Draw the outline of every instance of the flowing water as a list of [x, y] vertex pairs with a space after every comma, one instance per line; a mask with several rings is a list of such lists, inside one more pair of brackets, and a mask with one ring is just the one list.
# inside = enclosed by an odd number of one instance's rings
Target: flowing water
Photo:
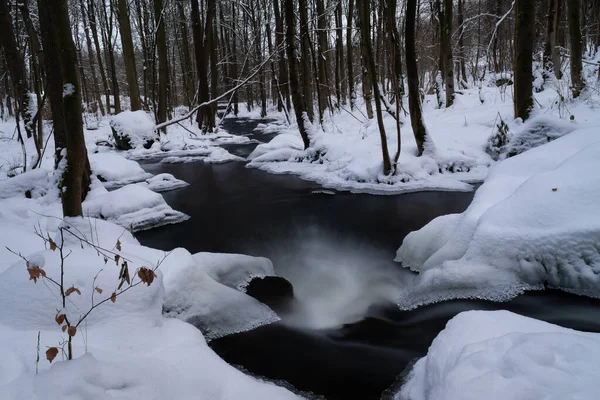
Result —
[[[192, 253], [203, 251], [237, 253], [268, 257], [273, 261], [276, 273], [292, 282], [297, 302], [281, 315], [282, 321], [250, 331], [212, 341], [210, 345], [225, 360], [253, 374], [277, 381], [285, 380], [299, 390], [324, 396], [328, 399], [378, 399], [414, 359], [424, 355], [432, 340], [452, 317], [461, 311], [475, 309], [505, 309], [576, 329], [600, 332], [600, 301], [580, 297], [557, 291], [530, 293], [503, 304], [480, 301], [451, 301], [420, 308], [409, 312], [401, 312], [394, 305], [394, 299], [415, 277], [392, 260], [406, 233], [421, 227], [437, 216], [465, 211], [474, 193], [454, 192], [423, 192], [389, 196], [380, 196], [330, 191], [292, 175], [275, 175], [244, 167], [245, 163], [209, 164], [196, 162], [179, 164], [146, 163], [142, 166], [150, 173], [169, 173], [188, 182], [190, 186], [164, 194], [165, 199], [173, 208], [192, 216], [188, 221], [138, 233], [137, 237], [143, 245], [169, 250], [175, 247], [184, 247]], [[252, 132], [259, 121], [226, 118], [223, 126], [228, 132], [265, 142], [274, 136]], [[245, 157], [255, 148], [255, 144], [223, 146], [230, 152]]]

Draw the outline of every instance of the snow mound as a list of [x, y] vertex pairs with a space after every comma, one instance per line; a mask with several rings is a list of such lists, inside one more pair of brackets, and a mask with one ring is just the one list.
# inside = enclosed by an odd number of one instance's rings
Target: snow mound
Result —
[[84, 213], [88, 216], [108, 220], [126, 228], [131, 228], [135, 231], [145, 230], [164, 225], [177, 223], [187, 220], [189, 216], [173, 209], [166, 203], [161, 195], [152, 191], [148, 188], [136, 184], [125, 186], [110, 192], [91, 193], [83, 204]]
[[171, 174], [166, 173], [162, 173], [149, 178], [145, 180], [147, 181], [137, 184], [147, 188], [152, 191], [157, 192], [163, 192], [173, 190], [184, 187], [189, 185], [188, 183], [182, 180], [176, 178]]
[[112, 117], [110, 121], [110, 127], [112, 128], [113, 134], [117, 147], [122, 150], [127, 150], [141, 147], [148, 148], [152, 145], [156, 137], [154, 130], [155, 125], [152, 117], [142, 110], [134, 111], [126, 110]]
[[491, 400], [562, 399], [595, 399], [600, 391], [600, 368], [597, 361], [600, 356], [600, 335], [576, 331], [504, 311], [470, 311], [461, 313], [448, 322], [445, 329], [436, 337], [425, 356], [415, 364], [404, 385], [394, 398], [398, 400], [474, 400], [487, 399]]
[[35, 169], [0, 181], [0, 199], [6, 199], [12, 197], [27, 197], [36, 198], [44, 196], [48, 190], [48, 182], [53, 180], [51, 171], [40, 169]]
[[409, 309], [425, 304], [453, 298], [484, 298], [494, 300], [507, 300], [527, 290], [548, 286], [600, 298], [600, 221], [597, 217], [600, 213], [600, 179], [593, 171], [600, 170], [600, 140], [595, 129], [581, 129], [557, 140], [501, 162], [494, 167], [486, 181], [478, 190], [469, 208], [463, 213], [436, 218], [422, 229], [407, 235], [395, 258], [404, 266], [420, 273], [413, 286], [402, 295], [398, 302], [401, 308]]
[[110, 189], [126, 185], [131, 183], [143, 181], [153, 176], [144, 171], [136, 161], [129, 160], [115, 153], [98, 153], [96, 154], [89, 154], [90, 165], [93, 173], [99, 180], [103, 182], [105, 187]]
[[[565, 135], [576, 129], [576, 125], [568, 122], [545, 115], [541, 115], [530, 119], [526, 122], [516, 134], [512, 134], [509, 132], [504, 132], [504, 136], [493, 135], [488, 143], [487, 152], [497, 160], [501, 160], [515, 156], [531, 149], [547, 143]], [[504, 124], [504, 129], [508, 131], [508, 126]]]
[[[235, 259], [229, 255], [216, 254], [212, 255], [199, 255], [193, 256], [184, 249], [179, 248], [174, 250], [161, 266], [164, 277], [166, 296], [164, 306], [167, 316], [172, 316], [190, 323], [200, 329], [208, 340], [217, 338], [231, 334], [250, 330], [280, 320], [277, 314], [268, 307], [253, 298], [230, 287], [224, 285], [211, 278], [207, 270], [216, 275], [227, 270], [227, 266], [234, 266], [248, 260]], [[229, 276], [224, 275], [225, 279], [234, 283], [244, 273], [237, 275], [232, 271]], [[259, 260], [244, 269], [248, 270], [255, 269], [260, 262], [265, 267], [264, 261]]]
[[263, 257], [255, 257], [239, 254], [226, 254], [201, 252], [193, 255], [196, 261], [212, 279], [222, 284], [244, 292], [247, 285], [253, 278], [261, 278], [267, 276], [272, 276], [275, 274], [271, 260]]

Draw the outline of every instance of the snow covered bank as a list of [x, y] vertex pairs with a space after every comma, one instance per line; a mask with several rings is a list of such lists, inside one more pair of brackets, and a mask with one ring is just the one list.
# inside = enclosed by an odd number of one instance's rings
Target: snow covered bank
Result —
[[[461, 90], [456, 96], [455, 104], [449, 108], [439, 108], [434, 95], [426, 95], [423, 105], [425, 123], [434, 144], [420, 157], [416, 157], [417, 151], [409, 117], [401, 113], [401, 152], [396, 174], [389, 176], [383, 175], [380, 137], [376, 119], [366, 119], [365, 106], [359, 101], [354, 111], [344, 109], [324, 116], [322, 127], [308, 126], [311, 146], [305, 151], [296, 124], [286, 126], [280, 114], [279, 124], [259, 125], [256, 130], [282, 133], [268, 143], [259, 145], [249, 158], [249, 166], [273, 173], [298, 175], [304, 179], [317, 182], [328, 188], [378, 194], [395, 194], [414, 191], [435, 190], [472, 191], [470, 183], [483, 181], [496, 159], [515, 155], [559, 137], [574, 129], [574, 125], [564, 120], [566, 110], [580, 126], [599, 126], [594, 107], [598, 104], [597, 97], [571, 103], [563, 102], [556, 88], [548, 88], [536, 94], [536, 107], [533, 118], [525, 123], [514, 119], [512, 98], [497, 87], [493, 78], [487, 87]], [[384, 113], [383, 120], [386, 132], [389, 152], [392, 159], [397, 151], [396, 121], [389, 113]], [[490, 137], [496, 132], [501, 120], [508, 130], [508, 143], [502, 143], [493, 151], [486, 151]]]
[[458, 315], [448, 322], [445, 329], [436, 337], [429, 349], [428, 354], [416, 363], [401, 390], [394, 398], [398, 400], [476, 400], [487, 399], [491, 400], [562, 399], [596, 399], [600, 390], [600, 368], [597, 361], [600, 356], [600, 334], [585, 333], [569, 329], [504, 311], [485, 312], [479, 311], [469, 311]]
[[581, 129], [554, 141], [498, 163], [491, 171], [485, 182], [478, 190], [471, 205], [464, 213], [443, 216], [435, 219], [420, 230], [409, 234], [398, 250], [396, 258], [404, 266], [420, 273], [415, 282], [399, 299], [400, 308], [410, 309], [421, 305], [453, 298], [480, 298], [505, 301], [527, 290], [540, 289], [546, 286], [600, 298], [600, 177], [594, 172], [600, 170], [600, 140], [597, 127]]
[[[141, 246], [131, 234], [119, 226], [100, 220], [76, 218], [63, 222], [51, 216], [45, 217], [18, 208], [18, 204], [3, 200], [0, 205], [3, 212], [0, 216], [0, 238], [11, 236], [21, 240], [9, 242], [11, 248], [22, 253], [31, 264], [43, 268], [48, 277], [60, 276], [60, 252], [44, 249], [42, 240], [32, 233], [35, 225], [64, 248], [67, 255], [64, 278], [66, 287], [75, 286], [80, 292], [71, 294], [63, 310], [54, 285], [41, 279], [35, 284], [30, 280], [24, 261], [4, 248], [0, 249], [0, 260], [9, 260], [11, 265], [0, 269], [0, 351], [4, 354], [0, 361], [0, 397], [10, 399], [119, 398], [142, 399], [240, 399], [289, 399], [297, 397], [286, 390], [247, 376], [224, 362], [207, 345], [201, 332], [186, 322], [162, 316], [163, 308], [185, 297], [190, 303], [178, 303], [191, 314], [192, 309], [203, 311], [210, 320], [205, 322], [211, 329], [223, 332], [232, 326], [218, 325], [222, 320], [208, 311], [214, 310], [235, 313], [237, 328], [242, 324], [259, 323], [248, 319], [256, 316], [259, 308], [266, 314], [275, 315], [268, 308], [245, 295], [211, 279], [190, 253], [179, 248], [169, 254]], [[138, 285], [92, 311], [73, 337], [74, 361], [64, 361], [61, 352], [51, 365], [44, 357], [47, 347], [60, 346], [67, 336], [54, 319], [59, 309], [75, 322], [90, 307], [117, 292], [124, 259], [128, 262], [129, 273], [133, 283], [138, 282], [137, 268], [160, 266], [151, 285]], [[81, 238], [121, 257], [117, 263], [111, 259], [106, 262], [96, 249], [82, 242]], [[227, 256], [219, 267], [220, 259], [217, 255], [210, 259], [210, 269], [223, 271], [231, 261]], [[39, 374], [36, 374], [38, 331], [40, 336]], [[63, 242], [59, 234], [59, 227], [65, 228]]]
[[153, 192], [150, 188], [135, 184], [137, 185], [128, 185], [109, 192], [102, 188], [91, 191], [83, 203], [83, 209], [86, 216], [108, 220], [126, 228], [130, 228], [134, 231], [145, 230], [164, 225], [177, 223], [189, 219], [188, 215], [172, 209], [165, 201], [161, 194]]

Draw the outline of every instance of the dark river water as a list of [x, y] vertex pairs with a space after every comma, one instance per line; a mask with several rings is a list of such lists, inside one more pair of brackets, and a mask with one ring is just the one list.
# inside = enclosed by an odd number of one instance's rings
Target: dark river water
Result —
[[[321, 193], [322, 187], [290, 175], [275, 175], [244, 167], [245, 163], [207, 164], [196, 162], [180, 164], [147, 163], [142, 166], [150, 173], [169, 173], [188, 182], [190, 186], [164, 194], [165, 199], [173, 208], [192, 216], [188, 221], [137, 233], [137, 238], [145, 245], [166, 250], [181, 246], [193, 253], [202, 251], [236, 253], [268, 257], [273, 261], [275, 272], [292, 282], [297, 300], [295, 306], [281, 313], [282, 321], [250, 331], [211, 341], [210, 346], [226, 361], [256, 375], [275, 381], [286, 381], [298, 390], [332, 399], [379, 399], [415, 359], [424, 355], [432, 341], [449, 319], [461, 311], [477, 309], [505, 309], [575, 329], [600, 332], [600, 301], [554, 291], [529, 293], [506, 303], [499, 304], [483, 301], [451, 301], [424, 307], [408, 312], [400, 312], [392, 302], [398, 293], [414, 279], [414, 275], [391, 260], [406, 234], [421, 227], [437, 216], [465, 211], [474, 193], [454, 192], [423, 192], [389, 196], [380, 196], [342, 192]], [[269, 141], [273, 136], [252, 133], [257, 121], [226, 119], [223, 127], [233, 134], [245, 134], [259, 141]], [[225, 145], [228, 151], [245, 157], [254, 149], [254, 145]]]

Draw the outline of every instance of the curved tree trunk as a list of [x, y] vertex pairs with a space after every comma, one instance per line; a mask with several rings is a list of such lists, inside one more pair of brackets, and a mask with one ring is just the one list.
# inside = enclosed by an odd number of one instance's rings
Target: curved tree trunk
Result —
[[286, 43], [289, 66], [291, 95], [299, 130], [306, 150], [310, 145], [309, 138], [304, 118], [306, 113], [307, 116], [305, 100], [300, 91], [297, 68], [298, 62], [296, 57], [295, 42], [295, 19], [294, 0], [285, 0], [284, 4], [286, 25]]
[[370, 13], [369, 0], [357, 0], [357, 8], [360, 24], [361, 46], [365, 60], [364, 67], [369, 75], [372, 86], [376, 109], [376, 114], [380, 136], [383, 164], [383, 174], [388, 176], [391, 172], [391, 163], [387, 143], [387, 139], [383, 121], [380, 93], [377, 75], [377, 70], [372, 47], [370, 31]]
[[405, 27], [405, 43], [407, 71], [407, 77], [409, 104], [409, 108], [411, 124], [417, 145], [417, 155], [420, 156], [424, 153], [425, 142], [427, 139], [427, 131], [423, 119], [419, 89], [419, 83], [415, 42], [415, 29], [417, 0], [407, 0], [406, 18]]

